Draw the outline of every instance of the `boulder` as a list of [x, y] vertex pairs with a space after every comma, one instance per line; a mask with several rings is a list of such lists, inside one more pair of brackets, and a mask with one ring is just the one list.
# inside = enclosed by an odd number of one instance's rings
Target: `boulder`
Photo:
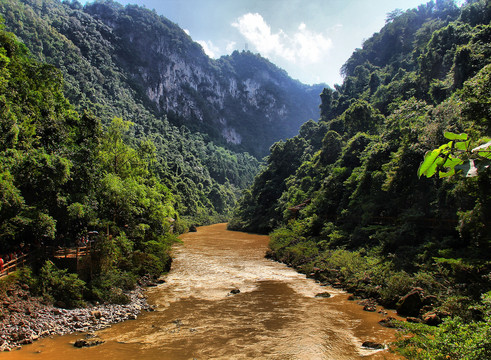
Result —
[[93, 311], [91, 311], [91, 316], [96, 319], [101, 319], [102, 315], [101, 311], [95, 310]]
[[432, 326], [437, 326], [441, 324], [442, 322], [441, 318], [435, 313], [428, 313], [423, 316], [423, 320], [424, 324]]
[[370, 349], [377, 350], [385, 349], [385, 345], [371, 341], [365, 341], [364, 343], [363, 341], [362, 347]]
[[363, 310], [366, 311], [371, 312], [375, 312], [377, 309], [377, 304], [375, 300], [373, 299], [363, 299], [363, 300], [356, 302], [360, 305], [363, 306]]
[[230, 291], [230, 294], [234, 294], [233, 295], [241, 293], [240, 292], [240, 290], [238, 289], [234, 289]]
[[327, 292], [322, 292], [324, 293], [319, 293], [314, 296], [317, 298], [329, 298], [332, 296]]
[[396, 328], [398, 327], [395, 322], [396, 320], [395, 318], [391, 317], [387, 317], [379, 321], [379, 324], [382, 326], [389, 328]]
[[95, 339], [79, 339], [75, 341], [74, 346], [75, 347], [80, 348], [87, 347], [91, 347], [99, 345], [104, 343], [104, 341]]
[[343, 284], [341, 282], [337, 281], [338, 282], [334, 282], [332, 285], [333, 288], [339, 288], [339, 289], [343, 288]]
[[375, 304], [369, 303], [371, 304], [366, 304], [363, 308], [364, 311], [371, 312], [375, 312], [377, 309]]
[[406, 295], [402, 297], [398, 303], [397, 308], [397, 313], [402, 316], [418, 317], [422, 305], [422, 301], [419, 289], [414, 289]]

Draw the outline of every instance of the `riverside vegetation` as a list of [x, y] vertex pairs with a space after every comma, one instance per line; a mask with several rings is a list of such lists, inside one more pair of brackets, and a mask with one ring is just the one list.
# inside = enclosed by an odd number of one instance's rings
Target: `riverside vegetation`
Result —
[[[37, 257], [34, 263], [35, 276], [29, 271], [23, 273], [22, 282], [30, 285], [32, 293], [41, 295], [66, 307], [80, 306], [87, 300], [125, 303], [129, 299], [121, 291], [135, 288], [138, 275], [158, 275], [170, 267], [169, 247], [177, 239], [169, 231], [171, 217], [176, 218], [175, 227], [177, 232], [185, 227], [185, 221], [178, 218], [172, 193], [157, 174], [153, 142], [143, 139], [133, 146], [124, 140], [131, 123], [116, 118], [105, 129], [96, 117], [87, 112], [79, 115], [63, 96], [63, 82], [60, 72], [52, 66], [32, 60], [25, 45], [19, 42], [12, 33], [5, 31], [2, 24], [0, 31], [0, 100], [1, 104], [0, 181], [1, 200], [0, 205], [0, 247], [7, 253], [21, 244], [28, 245]], [[82, 280], [78, 276], [56, 268], [50, 261], [44, 262], [42, 250], [46, 245], [68, 245], [86, 234], [87, 227], [109, 231], [109, 237], [101, 236], [96, 243], [91, 259], [91, 272]], [[1, 286], [3, 296], [9, 286]], [[7, 285], [9, 280], [1, 280]]]
[[[396, 11], [388, 15], [386, 25], [355, 51], [342, 68], [344, 84], [322, 91], [321, 120], [306, 122], [294, 138], [273, 145], [266, 164], [239, 202], [228, 228], [271, 234], [270, 256], [322, 281], [342, 286], [360, 297], [373, 298], [383, 305], [394, 308], [415, 323], [404, 326], [412, 335], [402, 336], [395, 348], [411, 359], [491, 359], [491, 320], [490, 316], [491, 262], [489, 141], [491, 114], [491, 5], [489, 1], [468, 1], [460, 8], [452, 1], [433, 1], [406, 12]], [[468, 159], [474, 166], [465, 166]], [[421, 165], [428, 151], [427, 161]]]
[[[127, 302], [128, 298], [123, 292], [134, 288], [139, 277], [145, 275], [156, 276], [168, 270], [171, 262], [169, 251], [179, 234], [192, 225], [212, 223], [225, 220], [242, 189], [251, 182], [261, 162], [246, 152], [234, 152], [216, 144], [219, 139], [203, 132], [192, 132], [175, 118], [173, 124], [146, 99], [140, 85], [126, 82], [129, 77], [114, 61], [113, 46], [101, 35], [107, 28], [88, 14], [78, 2], [1, 0], [0, 5], [1, 24], [0, 29], [0, 241], [1, 256], [17, 249], [21, 244], [33, 251], [36, 258], [31, 273], [26, 273], [22, 281], [30, 283], [30, 292], [67, 307], [81, 306], [86, 302]], [[41, 250], [46, 246], [69, 246], [96, 229], [100, 235], [91, 254], [90, 269], [79, 276], [52, 267]], [[176, 34], [167, 36], [181, 36], [177, 26], [143, 8], [127, 7], [131, 15], [143, 21], [163, 20]], [[109, 1], [96, 3], [98, 7], [125, 10], [121, 5]], [[185, 36], [186, 46], [194, 46], [190, 38]], [[71, 33], [64, 36], [62, 30]]]
[[[135, 288], [140, 275], [158, 276], [170, 268], [169, 248], [189, 225], [226, 220], [243, 190], [229, 224], [229, 228], [271, 234], [270, 256], [322, 281], [345, 287], [357, 296], [371, 298], [412, 318], [404, 327], [414, 335], [400, 338], [397, 350], [411, 358], [491, 358], [491, 304], [490, 226], [491, 190], [486, 155], [491, 114], [491, 4], [484, 0], [469, 0], [460, 8], [451, 0], [431, 1], [407, 12], [395, 11], [387, 15], [387, 24], [357, 49], [343, 67], [344, 83], [321, 91], [320, 120], [304, 122], [297, 136], [274, 144], [262, 170], [257, 159], [233, 145], [226, 148], [208, 123], [187, 129], [183, 117], [170, 111], [167, 117], [145, 94], [141, 83], [121, 70], [130, 63], [116, 63], [110, 39], [114, 35], [92, 14], [123, 16], [118, 20], [138, 19], [139, 27], [156, 14], [137, 7], [122, 7], [110, 1], [97, 2], [84, 8], [76, 1], [0, 0], [0, 12], [6, 20], [0, 31], [0, 249], [12, 249], [22, 244], [67, 245], [95, 229], [100, 235], [91, 259], [91, 270], [77, 275], [56, 268], [40, 254], [31, 271], [22, 272], [21, 279], [33, 294], [64, 307], [77, 307], [89, 302], [129, 302], [126, 291]], [[233, 74], [233, 64], [275, 67], [249, 53], [236, 54], [221, 61]], [[173, 39], [178, 50], [194, 49], [180, 34]], [[421, 167], [426, 152], [435, 150], [432, 163]], [[465, 170], [473, 177], [465, 177], [463, 162], [469, 159], [476, 165]], [[7, 292], [13, 277], [2, 281], [1, 291]], [[207, 99], [193, 92], [201, 104]], [[23, 39], [22, 43], [5, 25]], [[6, 309], [0, 317], [11, 316]], [[481, 152], [471, 152], [482, 144]]]
[[[73, 95], [74, 89], [64, 81], [62, 72], [54, 66], [35, 60], [24, 43], [20, 42], [13, 33], [6, 31], [2, 20], [0, 27], [0, 246], [3, 255], [17, 250], [19, 246], [29, 247], [35, 258], [30, 271], [23, 272], [20, 281], [28, 285], [31, 296], [41, 295], [45, 300], [67, 308], [83, 306], [88, 302], [128, 303], [130, 299], [126, 292], [134, 290], [141, 276], [156, 277], [169, 269], [171, 261], [169, 250], [179, 235], [191, 225], [222, 221], [232, 207], [240, 189], [250, 182], [260, 162], [246, 153], [234, 153], [205, 140], [205, 136], [171, 125], [164, 116], [152, 129], [156, 132], [142, 131], [142, 126], [118, 117], [96, 116], [90, 107], [71, 104], [65, 96], [65, 91]], [[84, 271], [76, 274], [58, 268], [46, 258], [45, 246], [72, 246], [89, 232], [97, 230], [99, 234]], [[139, 103], [127, 101], [146, 119], [157, 121]], [[2, 279], [1, 296], [5, 297], [12, 285], [12, 277]], [[6, 306], [0, 314], [2, 320], [14, 314]]]

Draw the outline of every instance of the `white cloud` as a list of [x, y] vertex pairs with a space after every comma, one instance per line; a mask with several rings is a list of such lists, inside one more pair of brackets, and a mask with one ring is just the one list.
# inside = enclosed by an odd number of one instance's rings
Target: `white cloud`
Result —
[[332, 40], [321, 33], [316, 33], [308, 30], [306, 23], [301, 23], [293, 34], [288, 34], [281, 29], [277, 33], [272, 32], [271, 28], [259, 13], [248, 13], [236, 19], [238, 20], [231, 25], [238, 29], [241, 34], [264, 56], [278, 57], [289, 62], [306, 65], [320, 62], [327, 54], [332, 47]]
[[233, 52], [233, 51], [237, 49], [236, 44], [236, 42], [234, 41], [229, 41], [226, 46], [226, 52], [229, 54]]
[[190, 36], [190, 31], [187, 29], [183, 29], [184, 32], [189, 36]]
[[211, 42], [213, 41], [207, 41], [199, 40], [195, 42], [199, 43], [201, 45], [205, 53], [211, 58], [217, 58], [220, 51], [220, 49]]
[[317, 63], [322, 60], [324, 55], [331, 49], [332, 45], [332, 40], [319, 33], [314, 33], [306, 29], [305, 23], [299, 27], [299, 32], [295, 33], [293, 37], [293, 44], [296, 48], [296, 52], [297, 56], [302, 63]]

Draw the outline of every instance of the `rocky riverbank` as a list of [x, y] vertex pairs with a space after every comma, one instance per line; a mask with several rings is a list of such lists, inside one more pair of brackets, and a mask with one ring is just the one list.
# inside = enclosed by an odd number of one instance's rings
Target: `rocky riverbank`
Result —
[[45, 302], [42, 298], [32, 297], [27, 285], [16, 285], [8, 289], [5, 297], [2, 301], [0, 308], [0, 351], [9, 351], [31, 343], [43, 337], [55, 335], [63, 335], [76, 332], [90, 332], [106, 328], [112, 324], [131, 319], [135, 319], [143, 310], [153, 310], [148, 304], [142, 287], [138, 287], [127, 294], [131, 300], [127, 305], [107, 304], [75, 309], [66, 309], [58, 308]]

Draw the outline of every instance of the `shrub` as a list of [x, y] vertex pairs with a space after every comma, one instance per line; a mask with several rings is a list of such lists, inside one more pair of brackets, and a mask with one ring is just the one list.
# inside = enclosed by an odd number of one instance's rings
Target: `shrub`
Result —
[[396, 350], [404, 356], [410, 359], [459, 359], [472, 360], [491, 359], [491, 322], [489, 317], [487, 321], [466, 323], [458, 317], [446, 319], [443, 324], [438, 327], [433, 327], [425, 325], [404, 323], [406, 334], [410, 333], [411, 335], [399, 340], [396, 344]]
[[149, 254], [138, 250], [133, 253], [133, 265], [135, 273], [141, 276], [147, 275], [154, 276], [158, 276], [164, 272], [164, 267], [162, 263], [158, 257], [153, 254]]
[[127, 290], [131, 290], [135, 288], [137, 280], [137, 276], [133, 273], [122, 271], [118, 269], [112, 269], [101, 274], [91, 282], [91, 292], [90, 297], [94, 300], [110, 303], [125, 304], [130, 301], [129, 297], [122, 291]]
[[382, 286], [379, 292], [380, 296], [380, 303], [386, 306], [390, 307], [394, 307], [401, 296], [403, 296], [409, 292], [414, 285], [414, 281], [412, 277], [404, 271], [399, 271], [401, 272], [396, 272], [388, 276], [385, 280], [385, 286]]
[[16, 273], [13, 273], [0, 279], [0, 299], [5, 297], [6, 295], [6, 291], [10, 288], [11, 288], [13, 284], [17, 281]]
[[51, 261], [46, 261], [40, 271], [39, 277], [36, 285], [36, 289], [42, 296], [51, 301], [58, 302], [61, 306], [69, 308], [83, 306], [83, 292], [85, 289], [85, 282], [78, 278], [77, 274], [68, 274], [66, 269], [62, 270], [58, 269]]
[[491, 291], [482, 296], [482, 302], [480, 308], [485, 318], [481, 321], [472, 321], [468, 322], [459, 317], [449, 318], [445, 319], [442, 325], [438, 327], [433, 327], [420, 324], [416, 324], [404, 323], [405, 333], [395, 344], [395, 350], [410, 359], [459, 359], [472, 360], [491, 359]]

